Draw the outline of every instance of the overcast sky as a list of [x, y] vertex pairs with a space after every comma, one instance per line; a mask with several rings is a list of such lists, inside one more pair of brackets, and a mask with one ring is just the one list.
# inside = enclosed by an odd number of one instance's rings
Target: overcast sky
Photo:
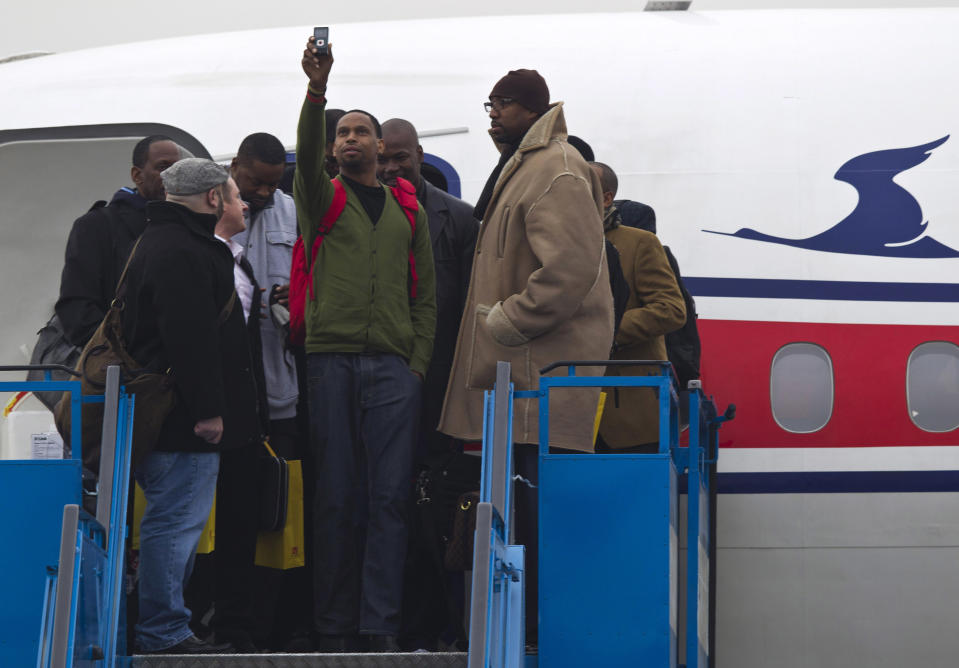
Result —
[[[647, 0], [487, 0], [480, 2], [459, 2], [447, 0], [367, 0], [363, 2], [319, 2], [315, 0], [278, 0], [271, 2], [241, 2], [232, 6], [227, 3], [190, 0], [162, 0], [155, 2], [104, 0], [54, 0], [50, 2], [19, 1], [5, 3], [3, 20], [0, 24], [0, 58], [30, 51], [65, 51], [120, 43], [211, 32], [304, 25], [321, 25], [360, 21], [451, 16], [557, 13], [584, 11], [626, 11], [644, 8]], [[869, 7], [959, 7], [959, 0], [772, 0], [693, 0], [692, 9], [701, 11], [735, 9]]]

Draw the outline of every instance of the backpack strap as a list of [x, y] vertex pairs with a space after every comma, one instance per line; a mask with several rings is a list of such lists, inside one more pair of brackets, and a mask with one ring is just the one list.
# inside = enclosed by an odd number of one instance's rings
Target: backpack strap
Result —
[[345, 207], [347, 197], [345, 189], [341, 181], [335, 178], [331, 180], [334, 190], [334, 194], [331, 204], [324, 214], [318, 226], [317, 234], [312, 246], [308, 272], [308, 291], [310, 300], [314, 299], [313, 288], [313, 270], [318, 251], [325, 237], [332, 229]]
[[419, 207], [415, 188], [412, 183], [398, 176], [397, 185], [390, 188], [393, 195], [403, 210], [409, 222], [411, 229], [411, 242], [409, 252], [410, 282], [410, 298], [415, 299], [417, 295], [418, 276], [416, 271], [415, 258], [413, 250], [413, 241], [416, 231], [416, 218]]

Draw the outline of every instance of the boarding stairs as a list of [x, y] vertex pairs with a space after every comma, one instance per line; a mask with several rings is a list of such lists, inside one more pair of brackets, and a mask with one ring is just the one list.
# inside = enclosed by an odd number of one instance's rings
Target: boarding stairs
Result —
[[[687, 394], [689, 422], [688, 447], [680, 447], [679, 401], [668, 362], [625, 362], [659, 367], [658, 375], [629, 377], [576, 376], [577, 367], [618, 364], [607, 362], [559, 362], [542, 370], [543, 374], [563, 366], [567, 375], [542, 375], [539, 390], [513, 391], [508, 363], [499, 362], [495, 389], [485, 394], [481, 498], [477, 510], [468, 653], [185, 655], [129, 656], [123, 640], [123, 566], [134, 400], [120, 385], [118, 368], [110, 369], [103, 397], [80, 396], [80, 381], [53, 381], [0, 383], [0, 391], [40, 389], [70, 391], [74, 417], [78, 417], [83, 404], [104, 402], [105, 412], [97, 517], [82, 511], [79, 448], [66, 460], [0, 462], [0, 488], [5, 508], [22, 508], [12, 527], [26, 548], [13, 559], [6, 549], [0, 584], [23, 609], [0, 620], [0, 664], [44, 668], [132, 666], [138, 668], [517, 668], [597, 665], [711, 668], [714, 656], [712, 618], [715, 583], [715, 480], [719, 424], [732, 417], [734, 408], [719, 416], [696, 382]], [[649, 387], [658, 393], [660, 405], [660, 446], [658, 454], [556, 455], [548, 453], [549, 393], [555, 388]], [[540, 519], [540, 627], [538, 656], [525, 654], [524, 547], [512, 543], [512, 412], [516, 397], [540, 401], [539, 503]], [[50, 517], [61, 511], [59, 549], [51, 548]], [[24, 507], [23, 499], [36, 499], [35, 489], [51, 490], [40, 503]], [[688, 491], [685, 513], [680, 500], [680, 482], [684, 472]], [[72, 443], [79, 443], [79, 419], [72, 420]], [[690, 548], [681, 563], [680, 530]], [[36, 580], [36, 568], [46, 569], [45, 579]]]

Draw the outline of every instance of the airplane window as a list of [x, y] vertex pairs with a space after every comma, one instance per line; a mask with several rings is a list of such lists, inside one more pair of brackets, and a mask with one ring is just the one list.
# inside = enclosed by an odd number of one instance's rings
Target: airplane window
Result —
[[774, 419], [786, 431], [797, 433], [808, 433], [817, 431], [827, 424], [832, 415], [834, 394], [834, 382], [831, 358], [822, 346], [809, 343], [791, 343], [781, 348], [774, 357], [771, 365], [770, 386], [771, 405]]
[[930, 432], [949, 432], [959, 427], [959, 346], [949, 342], [925, 342], [915, 348], [910, 355], [907, 366], [906, 379], [907, 406], [911, 420], [921, 429]]

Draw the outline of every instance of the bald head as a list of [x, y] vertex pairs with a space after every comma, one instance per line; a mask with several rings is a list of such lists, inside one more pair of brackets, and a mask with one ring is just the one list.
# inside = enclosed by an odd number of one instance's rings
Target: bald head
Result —
[[395, 134], [397, 138], [404, 137], [409, 141], [418, 145], [418, 134], [416, 128], [408, 120], [397, 118], [386, 120], [382, 127], [384, 138], [388, 133]]
[[618, 189], [618, 179], [614, 171], [607, 164], [599, 162], [590, 162], [589, 164], [599, 178], [603, 193], [603, 203], [604, 209], [608, 210], [612, 204]]
[[417, 131], [411, 123], [404, 119], [391, 119], [382, 124], [384, 148], [378, 157], [377, 177], [383, 182], [394, 187], [398, 176], [411, 182], [416, 188], [420, 187], [421, 180], [420, 169], [423, 159], [423, 150], [419, 144]]

